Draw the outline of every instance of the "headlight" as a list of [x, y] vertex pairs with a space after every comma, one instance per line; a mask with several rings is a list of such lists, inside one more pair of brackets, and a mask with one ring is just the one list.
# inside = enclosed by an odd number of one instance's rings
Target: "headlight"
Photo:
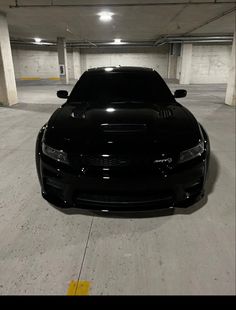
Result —
[[184, 151], [180, 153], [180, 157], [179, 162], [182, 163], [190, 160], [196, 157], [201, 155], [204, 151], [204, 142], [202, 141], [196, 146], [190, 149]]
[[49, 146], [44, 143], [42, 145], [42, 152], [47, 156], [57, 161], [67, 164], [69, 163], [68, 160], [67, 153], [63, 152], [65, 151], [55, 149]]

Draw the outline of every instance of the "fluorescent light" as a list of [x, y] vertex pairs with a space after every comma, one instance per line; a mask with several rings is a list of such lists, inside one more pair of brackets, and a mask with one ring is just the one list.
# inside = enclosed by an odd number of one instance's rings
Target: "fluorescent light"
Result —
[[101, 11], [98, 15], [100, 16], [99, 19], [104, 22], [107, 22], [112, 20], [112, 17], [114, 14], [110, 12], [104, 11], [102, 13]]
[[39, 43], [43, 40], [39, 38], [38, 38], [34, 38], [34, 39], [36, 43]]
[[115, 39], [114, 40], [114, 44], [121, 44], [121, 39], [117, 39], [119, 38]]

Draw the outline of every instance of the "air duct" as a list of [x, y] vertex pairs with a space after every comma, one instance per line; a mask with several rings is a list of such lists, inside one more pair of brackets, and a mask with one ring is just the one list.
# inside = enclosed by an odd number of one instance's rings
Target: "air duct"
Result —
[[172, 6], [193, 5], [203, 5], [201, 6], [210, 5], [215, 5], [230, 4], [234, 4], [235, 2], [234, 0], [224, 1], [220, 0], [214, 1], [215, 0], [209, 1], [198, 1], [194, 0], [186, 2], [187, 1], [169, 2], [164, 1], [158, 2], [147, 2], [125, 3], [112, 3], [108, 4], [100, 3], [95, 3], [87, 4], [89, 3], [79, 4], [54, 4], [52, 0], [50, 4], [19, 4], [19, 1], [15, 0], [15, 5], [11, 5], [8, 7], [12, 9], [25, 8], [47, 8], [51, 7], [52, 8], [57, 7], [55, 8], [62, 7], [60, 8], [71, 7], [81, 7], [85, 8], [94, 7], [100, 8], [101, 7], [137, 7], [158, 6]]
[[[166, 44], [175, 43], [231, 43], [233, 40], [233, 36], [229, 35], [223, 36], [183, 36], [179, 36], [167, 37], [163, 38], [157, 42], [153, 41], [148, 41], [144, 40], [138, 41], [130, 41], [122, 42], [121, 46], [120, 44], [115, 44], [111, 41], [67, 41], [66, 45], [68, 49], [69, 48], [112, 48], [143, 47], [153, 47]], [[58, 44], [54, 41], [50, 41], [37, 43], [32, 40], [15, 39], [11, 38], [11, 44], [15, 45], [28, 46], [36, 46], [40, 47], [47, 46], [55, 46]]]

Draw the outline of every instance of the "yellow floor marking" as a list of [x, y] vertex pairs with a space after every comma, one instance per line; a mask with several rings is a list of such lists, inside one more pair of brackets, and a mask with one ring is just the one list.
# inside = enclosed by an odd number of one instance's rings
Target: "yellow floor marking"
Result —
[[88, 295], [90, 287], [90, 282], [88, 281], [76, 281], [72, 280], [69, 285], [67, 292], [68, 297], [69, 296], [75, 295], [77, 296], [81, 296]]
[[24, 80], [41, 80], [45, 79], [52, 80], [60, 80], [60, 78], [58, 77], [51, 77], [47, 78], [33, 77], [22, 77], [19, 79]]
[[58, 77], [52, 77], [48, 78], [48, 80], [60, 80], [60, 78]]
[[19, 79], [24, 80], [39, 80], [42, 78], [34, 77], [22, 77]]
[[74, 281], [72, 280], [69, 285], [67, 292], [67, 295], [75, 295], [75, 293], [77, 285], [77, 281]]

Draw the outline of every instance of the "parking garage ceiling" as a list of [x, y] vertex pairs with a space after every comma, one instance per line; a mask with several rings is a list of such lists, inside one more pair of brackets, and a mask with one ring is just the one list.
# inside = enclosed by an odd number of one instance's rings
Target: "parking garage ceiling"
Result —
[[[26, 0], [21, 0], [17, 1], [9, 0], [0, 0], [0, 11], [7, 13], [10, 34], [11, 38], [25, 40], [39, 37], [45, 40], [56, 40], [57, 36], [64, 37], [69, 41], [111, 41], [118, 37], [125, 41], [154, 41], [166, 36], [225, 35], [233, 34], [235, 26], [235, 1], [231, 0], [195, 0], [191, 1], [183, 0], [169, 0], [165, 1], [161, 0], [104, 0], [100, 1], [96, 0], [87, 1], [81, 0], [73, 1], [53, 0], [55, 1], [43, 0], [38, 1]], [[98, 13], [105, 10], [113, 13], [111, 22], [104, 23], [99, 20]]]

